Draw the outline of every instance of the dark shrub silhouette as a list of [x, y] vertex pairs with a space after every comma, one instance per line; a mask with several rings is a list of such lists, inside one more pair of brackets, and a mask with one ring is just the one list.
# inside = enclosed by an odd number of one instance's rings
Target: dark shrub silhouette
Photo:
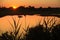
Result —
[[[53, 27], [54, 27], [55, 23], [56, 22], [55, 17], [51, 19], [48, 19], [48, 16], [47, 19], [49, 20], [46, 21], [44, 17], [44, 21], [43, 25], [40, 25], [40, 24], [37, 26], [33, 28], [30, 28], [25, 36], [26, 36], [26, 39], [24, 40], [52, 40], [53, 39], [52, 34], [51, 32]], [[51, 27], [49, 29], [48, 24], [50, 24], [51, 23], [52, 21]], [[43, 26], [44, 25], [46, 26]]]
[[60, 40], [60, 24], [55, 26], [54, 26], [52, 30], [53, 40]]
[[30, 28], [28, 26], [26, 31], [24, 28], [24, 31], [27, 32], [26, 34], [22, 39], [20, 38], [21, 36], [18, 37], [18, 39], [14, 39], [17, 37], [15, 35], [14, 37], [15, 33], [13, 36], [12, 31], [9, 35], [8, 32], [2, 34], [2, 36], [0, 36], [0, 40], [56, 40], [60, 40], [60, 23], [59, 25], [53, 26], [52, 31], [51, 29], [51, 33], [47, 28], [46, 30], [46, 26], [44, 29], [43, 25], [39, 25], [33, 28], [28, 29]]
[[48, 30], [44, 31], [45, 28], [41, 25], [38, 26], [34, 27], [36, 28], [30, 28], [27, 34], [26, 35], [26, 39], [24, 40], [50, 40], [50, 34]]
[[49, 29], [44, 28], [42, 25], [37, 26], [33, 28], [30, 28], [26, 35], [24, 36], [26, 36], [25, 39], [26, 40], [60, 40], [60, 23], [59, 25], [53, 26], [52, 27], [54, 28], [52, 28], [50, 33]]

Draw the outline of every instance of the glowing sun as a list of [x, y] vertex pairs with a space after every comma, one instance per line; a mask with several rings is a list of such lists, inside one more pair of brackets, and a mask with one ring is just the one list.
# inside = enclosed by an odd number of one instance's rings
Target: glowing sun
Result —
[[16, 6], [12, 6], [14, 10], [15, 9], [18, 8]]

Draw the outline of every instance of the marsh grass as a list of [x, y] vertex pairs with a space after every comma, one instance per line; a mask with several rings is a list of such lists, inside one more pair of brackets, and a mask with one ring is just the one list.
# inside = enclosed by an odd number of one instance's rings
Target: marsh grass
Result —
[[[56, 24], [56, 20], [55, 20], [55, 17], [51, 19], [48, 19], [48, 21], [45, 20], [45, 18], [44, 18], [44, 22], [43, 25], [41, 25], [40, 24], [34, 27], [34, 28], [30, 28], [28, 27], [27, 29], [28, 29], [28, 31], [24, 31], [28, 33], [25, 35], [25, 40], [53, 40], [55, 38], [53, 37], [53, 33], [52, 32], [53, 32], [53, 28], [55, 27], [55, 24]], [[48, 27], [49, 24], [51, 25], [51, 27]], [[50, 24], [52, 22], [52, 24]], [[56, 26], [58, 26], [56, 25]], [[47, 17], [48, 18], [48, 17]], [[28, 28], [29, 28], [29, 29]]]
[[10, 23], [10, 20], [9, 22], [12, 28], [13, 28], [13, 32], [10, 32], [8, 35], [8, 32], [2, 34], [2, 36], [0, 36], [0, 39], [5, 40], [23, 40], [21, 39], [22, 33], [18, 36], [20, 37], [17, 37], [21, 27], [21, 23], [20, 25], [19, 22], [20, 18], [16, 24], [16, 22], [14, 18], [12, 16], [13, 22], [13, 24]]
[[[30, 28], [26, 35], [25, 36], [25, 40], [60, 40], [60, 24], [58, 25], [52, 27], [54, 28], [52, 28], [50, 33], [49, 29], [46, 29], [46, 26], [44, 29], [43, 25], [39, 25], [33, 28]], [[44, 32], [44, 30], [45, 30], [45, 31]]]
[[[0, 40], [60, 40], [60, 24], [55, 26], [56, 23], [55, 22], [56, 22], [55, 18], [51, 19], [48, 20], [47, 22], [44, 17], [44, 22], [43, 25], [38, 24], [38, 25], [32, 28], [29, 28], [29, 26], [27, 27], [27, 29], [22, 28], [26, 32], [26, 34], [23, 34], [23, 32], [19, 35], [19, 37], [17, 37], [20, 30], [21, 29], [21, 24], [19, 24], [19, 21], [20, 19], [18, 20], [18, 22], [15, 21], [15, 19], [12, 17], [13, 20], [13, 24], [10, 23], [10, 21], [9, 22], [12, 28], [13, 28], [13, 32], [10, 33], [9, 35], [8, 32], [2, 34], [2, 36], [0, 36]], [[49, 23], [51, 26], [50, 28], [48, 26]], [[23, 38], [21, 38], [22, 34], [24, 35]], [[52, 25], [50, 23], [52, 22]], [[15, 24], [13, 25], [13, 24]], [[44, 26], [46, 26], [44, 27]]]

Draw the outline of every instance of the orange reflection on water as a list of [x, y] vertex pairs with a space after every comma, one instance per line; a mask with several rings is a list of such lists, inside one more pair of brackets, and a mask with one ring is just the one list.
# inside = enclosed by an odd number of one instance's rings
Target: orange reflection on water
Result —
[[[38, 16], [38, 15], [32, 15], [32, 16], [30, 15], [23, 16], [20, 18], [19, 25], [21, 24], [21, 29], [20, 30], [21, 30], [20, 32], [24, 30], [22, 28], [26, 29], [29, 26], [29, 28], [34, 27], [40, 23], [40, 24], [43, 24], [43, 20], [45, 17], [42, 16]], [[12, 17], [15, 19], [16, 22], [18, 22], [19, 19], [18, 16], [15, 15], [15, 16], [5, 16], [6, 17], [0, 18], [0, 30], [1, 30], [1, 32], [6, 32], [6, 31], [9, 31], [9, 32], [13, 31], [13, 28], [11, 26], [9, 22], [10, 20], [11, 23], [14, 26]], [[60, 18], [55, 17], [57, 21], [56, 21], [56, 24], [60, 24], [59, 22], [60, 22]], [[53, 16], [52, 17], [50, 16], [48, 17], [50, 19], [50, 18], [54, 18]], [[8, 21], [9, 20], [9, 21]]]

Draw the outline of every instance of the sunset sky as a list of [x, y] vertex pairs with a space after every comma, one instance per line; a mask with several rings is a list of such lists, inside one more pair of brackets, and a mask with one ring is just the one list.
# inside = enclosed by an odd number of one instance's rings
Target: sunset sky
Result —
[[22, 6], [26, 6], [26, 7], [30, 5], [33, 6], [38, 7], [42, 6], [43, 7], [49, 7], [47, 6], [56, 7], [60, 7], [60, 0], [0, 0], [0, 6], [7, 7], [13, 7], [13, 6], [17, 7]]

